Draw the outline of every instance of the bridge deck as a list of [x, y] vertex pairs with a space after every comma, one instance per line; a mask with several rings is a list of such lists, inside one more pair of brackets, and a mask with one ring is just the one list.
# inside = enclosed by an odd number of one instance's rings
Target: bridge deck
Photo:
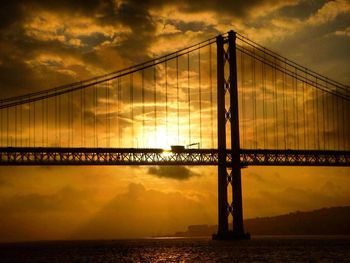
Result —
[[[218, 150], [214, 149], [188, 149], [177, 151], [173, 151], [160, 149], [120, 148], [57, 148], [8, 147], [4, 148], [0, 148], [0, 166], [51, 165], [218, 165]], [[255, 150], [241, 149], [240, 157], [242, 166], [342, 166], [350, 166], [350, 151], [329, 151], [307, 150]], [[227, 162], [229, 163], [231, 159], [231, 153], [227, 150]]]

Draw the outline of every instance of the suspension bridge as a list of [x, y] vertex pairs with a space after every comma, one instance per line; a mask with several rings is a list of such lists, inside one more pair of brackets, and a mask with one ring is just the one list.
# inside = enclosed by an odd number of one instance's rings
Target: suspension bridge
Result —
[[[350, 166], [350, 87], [325, 77], [282, 56], [235, 32], [230, 32], [177, 51], [119, 71], [63, 86], [0, 100], [0, 165], [214, 165], [218, 167], [218, 232], [212, 238], [219, 239], [242, 239], [250, 237], [244, 232], [242, 207], [241, 168], [254, 165], [269, 166]], [[233, 219], [233, 226], [229, 227], [229, 218]]]

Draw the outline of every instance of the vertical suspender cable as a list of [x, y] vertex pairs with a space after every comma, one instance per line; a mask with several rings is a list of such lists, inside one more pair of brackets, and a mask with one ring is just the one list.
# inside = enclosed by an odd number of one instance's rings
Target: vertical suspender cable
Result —
[[[322, 92], [324, 93], [321, 93], [322, 97], [321, 100], [322, 98], [322, 120], [323, 128], [322, 126], [323, 132], [323, 150], [327, 149], [326, 148], [326, 134], [325, 119], [326, 121], [325, 114], [325, 97], [326, 93]], [[327, 86], [327, 81], [326, 84]]]
[[[337, 110], [337, 119], [338, 137], [338, 150], [341, 150], [342, 136], [342, 117], [340, 113], [342, 109], [341, 106], [340, 98], [338, 97], [336, 98]], [[336, 91], [339, 95], [338, 91], [338, 88], [336, 88]]]
[[[5, 146], [3, 144], [3, 111], [4, 110], [0, 109], [0, 147], [1, 147]], [[0, 106], [2, 106], [2, 102], [0, 102]]]
[[[23, 147], [23, 122], [22, 124], [23, 118], [23, 104], [21, 103], [19, 111], [19, 123], [20, 127], [19, 127], [21, 135], [20, 133], [20, 144], [19, 146]], [[0, 144], [1, 146], [1, 142], [0, 140]]]
[[84, 138], [83, 129], [83, 111], [84, 113], [83, 108], [83, 90], [85, 89], [80, 89], [80, 138], [81, 136], [80, 141], [81, 147], [84, 147], [84, 141], [83, 143]]
[[[346, 118], [349, 118], [350, 116], [350, 107], [349, 109], [350, 104], [349, 101], [347, 101], [343, 99], [343, 104], [344, 102], [345, 109], [343, 109], [344, 112], [343, 117], [343, 121], [345, 126], [344, 129], [345, 133], [344, 134], [345, 137], [343, 138], [345, 139], [344, 144], [344, 150], [350, 150], [350, 141], [349, 137], [350, 131], [349, 129], [350, 127], [349, 123]], [[348, 99], [350, 94], [349, 92], [350, 90], [347, 90], [345, 94], [346, 95], [348, 95]]]
[[105, 102], [105, 127], [106, 125], [105, 130], [105, 147], [109, 147], [108, 144], [108, 97], [109, 81], [107, 80], [105, 84], [105, 97], [106, 95]]
[[344, 104], [345, 106], [344, 100], [343, 98], [339, 98], [341, 99], [341, 104], [342, 110], [341, 108], [342, 116], [342, 136], [343, 134], [342, 143], [342, 150], [347, 150], [346, 147], [346, 143], [345, 145], [346, 140], [346, 136], [350, 136], [348, 135], [346, 135], [345, 127], [346, 123], [350, 120], [346, 120], [345, 115], [345, 111]]
[[316, 113], [317, 109], [316, 107], [317, 105], [317, 94], [316, 96], [317, 91], [318, 90], [313, 87], [312, 87], [314, 91], [313, 94], [312, 109], [312, 113], [313, 115], [316, 114], [316, 117], [312, 118], [314, 119], [314, 128], [313, 126], [314, 132], [313, 130], [314, 138], [314, 150], [318, 149], [317, 148], [317, 127], [318, 129], [317, 122], [317, 113]]
[[57, 106], [58, 112], [58, 144], [60, 145], [58, 145], [60, 148], [61, 144], [61, 96], [58, 96], [58, 108]]
[[[4, 110], [0, 109], [0, 147], [3, 147], [3, 111]], [[2, 106], [2, 103], [0, 99], [0, 106]]]
[[[306, 129], [307, 133], [305, 137], [306, 141], [306, 148], [309, 149], [311, 148], [311, 144], [310, 142], [311, 138], [310, 138], [312, 135], [309, 128], [310, 127], [308, 111], [311, 109], [309, 109], [310, 103], [310, 99], [311, 101], [312, 97], [311, 95], [311, 99], [306, 98], [305, 108], [306, 114], [305, 116], [307, 128]], [[306, 70], [305, 72], [305, 76], [306, 80], [305, 85], [306, 83], [306, 96], [308, 93], [309, 88], [308, 81], [308, 75]]]
[[339, 150], [339, 138], [338, 134], [339, 130], [338, 127], [339, 127], [338, 123], [338, 119], [334, 117], [336, 117], [339, 109], [338, 108], [337, 97], [333, 96], [332, 102], [333, 110], [333, 125], [335, 137], [334, 140], [334, 150]]
[[[325, 108], [326, 106], [325, 113], [325, 129], [325, 140], [327, 141], [325, 147], [328, 150], [330, 150], [330, 134], [326, 132], [327, 131], [329, 131], [330, 123], [330, 114], [329, 99], [328, 94], [325, 94], [324, 99], [325, 97]], [[326, 89], [327, 87], [328, 81], [326, 81]]]
[[71, 147], [72, 145], [71, 129], [72, 129], [71, 125], [72, 119], [71, 121], [72, 117], [72, 103], [71, 92], [70, 92], [66, 95], [68, 95], [68, 112], [69, 110], [68, 114], [69, 118], [68, 119], [68, 147]]
[[11, 146], [9, 142], [9, 108], [6, 108], [6, 112], [7, 116], [6, 121], [7, 125], [6, 123], [7, 129], [7, 140], [6, 138], [7, 143], [7, 147]]
[[289, 148], [290, 148], [289, 131], [289, 121], [288, 100], [289, 96], [288, 95], [288, 75], [286, 75], [287, 69], [287, 63], [285, 58], [285, 69], [284, 73], [285, 79], [284, 78], [285, 84], [285, 89], [286, 93], [284, 93], [285, 99], [285, 118], [286, 118], [285, 122], [286, 128], [285, 126], [286, 132], [286, 136], [285, 141], [286, 139], [286, 149]]
[[211, 127], [211, 148], [214, 148], [214, 131], [213, 114], [213, 91], [212, 74], [212, 53], [211, 44], [209, 44], [209, 68], [210, 86], [210, 105], [211, 123], [210, 121]]
[[166, 114], [165, 118], [166, 117], [165, 121], [166, 123], [166, 143], [168, 146], [168, 140], [169, 142], [168, 137], [169, 136], [168, 129], [168, 85], [167, 68], [167, 60], [165, 60], [165, 97], [166, 101], [165, 106]]
[[29, 101], [28, 105], [29, 109], [28, 110], [28, 147], [32, 146], [31, 145], [30, 142], [31, 144], [31, 104]]
[[130, 84], [129, 88], [130, 96], [131, 112], [131, 116], [130, 117], [131, 121], [132, 133], [132, 147], [134, 147], [134, 102], [133, 85], [133, 75], [131, 72], [130, 77]]
[[[46, 98], [45, 101], [45, 113], [46, 111], [45, 118], [45, 143], [46, 147], [49, 147], [50, 143], [49, 142], [49, 129], [50, 131], [49, 122], [49, 116], [50, 118], [49, 113], [50, 113], [49, 106], [49, 98]], [[48, 93], [45, 94], [48, 95]]]
[[94, 147], [98, 147], [97, 134], [97, 87], [98, 86], [94, 85], [93, 97], [94, 101]]
[[189, 52], [187, 55], [187, 79], [188, 97], [188, 124], [189, 140], [189, 144], [191, 144], [191, 105], [190, 88], [190, 63]]
[[202, 103], [201, 84], [201, 56], [200, 49], [198, 49], [198, 83], [199, 101], [199, 118], [200, 124], [199, 122], [200, 130], [200, 143], [199, 141], [201, 148], [203, 143], [202, 140]]
[[[45, 121], [44, 138], [45, 136], [44, 141], [44, 143], [46, 147], [50, 146], [48, 144], [48, 128], [49, 130], [48, 123], [48, 118], [49, 112], [48, 105], [47, 101], [48, 103], [48, 98], [46, 98], [44, 104], [45, 104], [44, 109], [45, 107], [45, 118], [44, 123]], [[47, 93], [46, 94], [47, 96]]]
[[277, 83], [277, 75], [276, 62], [276, 58], [274, 58], [274, 62], [272, 70], [273, 70], [273, 77], [274, 95], [274, 106], [275, 124], [275, 129], [274, 133], [276, 149], [279, 149], [279, 141], [278, 122], [278, 102]]
[[156, 66], [154, 66], [153, 69], [154, 87], [154, 99], [153, 97], [154, 103], [154, 140], [155, 146], [157, 143], [158, 130], [157, 123], [157, 81], [156, 70]]
[[141, 90], [142, 108], [142, 142], [144, 148], [145, 142], [145, 110], [145, 94], [144, 77], [144, 70], [141, 71], [142, 75]]
[[68, 105], [67, 106], [68, 112], [67, 127], [67, 131], [68, 143], [68, 147], [70, 147], [70, 120], [71, 116], [70, 111], [71, 113], [70, 104], [70, 93], [67, 93], [67, 101]]
[[46, 113], [46, 144], [48, 148], [50, 144], [49, 141], [49, 105], [48, 101], [49, 103], [48, 99], [45, 100], [46, 104], [46, 108], [47, 112]]
[[319, 103], [318, 86], [318, 79], [316, 76], [316, 89], [315, 87], [316, 93], [316, 126], [315, 126], [317, 129], [317, 150], [320, 150], [320, 128], [318, 106], [319, 108]]
[[70, 144], [72, 148], [73, 146], [73, 109], [74, 111], [73, 106], [73, 92], [68, 93], [70, 94], [70, 130], [69, 128], [70, 134]]
[[179, 105], [179, 69], [178, 56], [176, 56], [176, 80], [177, 98], [177, 143], [180, 144], [180, 122]]
[[14, 145], [16, 148], [17, 144], [17, 104], [15, 107], [15, 112], [14, 110], [15, 116], [14, 120], [15, 122], [15, 126], [14, 124], [15, 130], [14, 141]]
[[117, 110], [116, 115], [117, 119], [116, 120], [118, 135], [118, 147], [121, 148], [121, 129], [119, 121], [120, 115], [121, 91], [121, 77], [118, 77], [117, 80]]
[[252, 91], [253, 107], [253, 135], [253, 140], [255, 149], [257, 149], [257, 121], [256, 102], [256, 78], [255, 73], [256, 75], [255, 68], [255, 49], [253, 49], [252, 65], [253, 83]]
[[110, 115], [111, 117], [110, 112], [110, 88], [112, 84], [111, 81], [106, 82], [108, 83], [107, 94], [107, 119], [108, 123], [107, 121], [108, 129], [108, 147], [110, 147], [110, 122], [111, 120]]
[[241, 70], [241, 85], [242, 97], [241, 95], [242, 101], [242, 118], [241, 116], [242, 128], [243, 131], [242, 136], [243, 134], [242, 141], [242, 148], [245, 148], [246, 133], [245, 120], [246, 119], [245, 116], [245, 70], [244, 55], [242, 51], [240, 52]]
[[266, 113], [266, 109], [265, 105], [266, 101], [266, 78], [265, 74], [266, 74], [265, 64], [264, 64], [266, 59], [265, 56], [265, 51], [263, 56], [264, 56], [262, 64], [262, 80], [263, 96], [263, 100], [262, 104], [263, 108], [263, 119], [264, 137], [263, 141], [264, 145], [264, 149], [266, 149], [267, 143], [268, 142], [267, 138], [267, 134], [266, 119], [267, 118]]
[[36, 130], [35, 128], [36, 122], [35, 110], [36, 111], [35, 107], [36, 109], [35, 104], [35, 100], [33, 103], [33, 147], [35, 147], [35, 142], [36, 140], [35, 141]]
[[58, 143], [57, 122], [57, 95], [55, 95], [54, 100], [54, 121], [55, 137], [55, 146], [57, 147], [59, 146]]
[[299, 133], [299, 114], [298, 107], [299, 109], [298, 102], [298, 82], [297, 75], [298, 77], [297, 68], [295, 68], [295, 73], [294, 71], [295, 78], [294, 76], [295, 86], [295, 102], [296, 120], [296, 132], [297, 140], [296, 145], [296, 149], [298, 149], [300, 148]]
[[[285, 86], [286, 82], [285, 71], [283, 71], [282, 74], [282, 92], [283, 110], [283, 122], [284, 140], [284, 149], [287, 149], [287, 135], [286, 131], [287, 127], [286, 118], [286, 106], [285, 99], [286, 101], [285, 94]], [[284, 66], [286, 69], [286, 64]]]
[[286, 62], [284, 62], [284, 69], [283, 74], [282, 87], [283, 113], [283, 122], [284, 140], [284, 149], [286, 150], [289, 145], [288, 142], [288, 113], [286, 108], [288, 107], [287, 102], [286, 93], [286, 86], [287, 82], [286, 73]]
[[44, 104], [44, 100], [41, 100], [42, 103], [41, 108], [41, 133], [42, 133], [41, 136], [42, 138], [41, 147], [44, 147], [44, 123], [45, 115]]
[[307, 149], [306, 138], [306, 113], [305, 108], [306, 104], [305, 95], [305, 83], [303, 80], [302, 84], [303, 90], [302, 89], [303, 96], [302, 94], [303, 98], [303, 122], [304, 138], [304, 149]]
[[74, 127], [73, 119], [74, 115], [73, 117], [74, 111], [74, 93], [72, 92], [70, 92], [71, 95], [70, 100], [71, 108], [70, 106], [71, 111], [70, 114], [71, 112], [70, 125], [70, 134], [71, 142], [71, 146], [72, 148], [74, 143], [73, 136], [74, 129], [73, 125]]
[[36, 103], [34, 100], [33, 105], [34, 113], [33, 117], [34, 125], [33, 142], [33, 147], [37, 146], [36, 145]]
[[85, 119], [86, 109], [86, 102], [85, 97], [86, 99], [85, 91], [85, 87], [83, 90], [82, 88], [83, 94], [82, 93], [83, 97], [83, 105], [82, 109], [83, 115], [82, 114], [83, 120], [83, 145], [81, 146], [85, 147], [87, 146], [86, 143], [86, 126], [85, 128], [86, 123]]
[[110, 93], [110, 88], [112, 84], [112, 80], [107, 80], [106, 82], [107, 86], [106, 91], [106, 127], [107, 132], [106, 141], [106, 147], [109, 148], [110, 146], [110, 109]]
[[297, 134], [296, 131], [295, 114], [296, 105], [295, 102], [295, 75], [293, 71], [291, 78], [292, 80], [291, 86], [292, 85], [291, 89], [292, 107], [292, 111], [293, 120], [292, 118], [293, 130], [293, 140], [294, 146], [293, 143], [291, 147], [295, 148], [296, 146], [296, 138]]

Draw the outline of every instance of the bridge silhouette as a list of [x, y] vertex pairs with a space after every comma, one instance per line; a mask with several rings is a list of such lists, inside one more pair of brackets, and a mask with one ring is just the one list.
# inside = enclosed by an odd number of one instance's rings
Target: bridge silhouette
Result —
[[[218, 167], [218, 231], [213, 239], [244, 239], [250, 236], [244, 232], [242, 206], [241, 169], [248, 166], [350, 166], [350, 87], [316, 73], [266, 48], [238, 33], [232, 31], [197, 44], [134, 66], [90, 79], [46, 90], [0, 100], [0, 165], [205, 165], [214, 165]], [[230, 216], [233, 222], [232, 231], [229, 226]]]

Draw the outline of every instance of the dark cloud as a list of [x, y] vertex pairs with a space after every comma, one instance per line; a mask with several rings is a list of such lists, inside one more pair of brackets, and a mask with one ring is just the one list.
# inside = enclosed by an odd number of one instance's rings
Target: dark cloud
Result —
[[179, 180], [186, 180], [190, 178], [195, 176], [199, 176], [199, 174], [184, 166], [159, 166], [157, 167], [151, 167], [148, 169], [148, 173], [152, 175], [154, 175], [161, 178], [167, 178]]
[[[116, 9], [112, 1], [31, 1], [6, 1], [2, 3], [0, 25], [0, 70], [1, 74], [0, 87], [2, 98], [44, 89], [68, 83], [97, 75], [98, 73], [87, 70], [89, 65], [98, 69], [104, 69], [108, 72], [123, 67], [118, 65], [124, 63], [128, 65], [147, 59], [146, 50], [151, 43], [155, 28], [146, 6], [142, 3], [124, 2]], [[132, 32], [129, 37], [122, 40], [117, 40], [116, 45], [110, 43], [110, 47], [103, 47], [104, 53], [94, 48], [106, 41], [113, 42], [116, 35], [105, 36], [98, 32], [94, 35], [88, 36], [78, 36], [84, 45], [80, 46], [67, 45], [68, 38], [65, 30], [69, 28], [69, 21], [67, 21], [68, 28], [61, 32], [51, 31], [52, 38], [40, 39], [27, 35], [25, 27], [41, 11], [45, 11], [75, 19], [80, 16], [86, 17], [92, 20], [95, 25], [105, 25], [113, 27], [118, 23], [130, 28]], [[50, 65], [46, 64], [30, 65], [31, 61], [37, 61], [37, 56], [43, 53], [52, 54], [62, 58], [73, 58], [82, 65], [73, 65], [69, 68], [65, 65]], [[115, 60], [112, 67], [109, 61], [119, 56], [119, 60]], [[58, 37], [66, 37], [65, 43]], [[71, 71], [74, 75], [67, 75], [67, 70]], [[52, 21], [45, 21], [49, 24]]]
[[[57, 86], [97, 75], [101, 72], [108, 72], [146, 60], [150, 58], [149, 49], [157, 39], [157, 23], [160, 23], [159, 19], [165, 19], [164, 23], [170, 23], [180, 30], [177, 35], [183, 34], [187, 31], [203, 32], [203, 38], [217, 34], [219, 30], [213, 25], [207, 25], [205, 19], [201, 21], [183, 21], [175, 15], [157, 19], [154, 15], [164, 7], [170, 5], [177, 9], [179, 13], [184, 12], [189, 15], [207, 11], [216, 14], [218, 23], [223, 25], [232, 23], [236, 19], [247, 18], [258, 13], [276, 9], [277, 10], [274, 16], [297, 17], [300, 11], [308, 9], [308, 14], [316, 11], [322, 5], [318, 3], [311, 4], [304, 0], [297, 4], [293, 1], [270, 0], [266, 1], [251, 0], [247, 1], [236, 1], [224, 0], [218, 4], [214, 1], [198, 1], [181, 0], [174, 3], [163, 0], [158, 1], [154, 0], [141, 1], [137, 0], [119, 1], [97, 0], [62, 1], [18, 0], [16, 1], [3, 1], [0, 13], [0, 75], [1, 73], [0, 88], [3, 97], [7, 97]], [[107, 35], [96, 31], [94, 35], [80, 36], [75, 40], [81, 41], [83, 45], [77, 46], [67, 44], [70, 39], [65, 33], [70, 28], [69, 21], [62, 32], [52, 32], [52, 39], [47, 40], [39, 39], [27, 35], [24, 27], [33, 17], [37, 17], [39, 11], [45, 11], [70, 18], [74, 21], [81, 16], [91, 19], [95, 25], [108, 26], [114, 26], [120, 24], [130, 29], [130, 33], [122, 37], [120, 32]], [[73, 58], [81, 63], [77, 65], [58, 65], [54, 67], [46, 64], [32, 65], [28, 62], [36, 60], [38, 55], [44, 52], [54, 54], [62, 58]], [[244, 23], [258, 29], [263, 26], [253, 19], [249, 19]], [[64, 36], [68, 39], [64, 41], [57, 40], [58, 36]], [[307, 15], [300, 14], [299, 18]], [[323, 54], [328, 52], [319, 52]], [[265, 19], [269, 19], [267, 15]]]
[[324, 5], [327, 1], [327, 0], [310, 1], [302, 0], [303, 1], [299, 1], [297, 5], [283, 7], [279, 10], [276, 13], [277, 16], [295, 18], [303, 19], [307, 19], [308, 17], [314, 13]]
[[87, 239], [110, 238], [123, 238], [142, 237], [162, 234], [166, 234], [174, 230], [178, 231], [187, 227], [186, 225], [204, 222], [212, 223], [215, 219], [215, 206], [208, 205], [209, 200], [206, 199], [201, 201], [194, 200], [179, 192], [172, 192], [168, 193], [158, 190], [148, 189], [142, 184], [131, 183], [125, 193], [116, 196], [87, 222], [75, 231], [70, 238], [74, 239], [81, 238]]
[[4, 215], [5, 214], [38, 213], [65, 211], [74, 211], [78, 207], [82, 212], [86, 207], [85, 199], [88, 195], [84, 192], [68, 186], [63, 188], [57, 192], [49, 195], [33, 193], [34, 194], [17, 195], [7, 198], [2, 198], [0, 201], [0, 214]]
[[[267, 0], [268, 1], [250, 0], [240, 0], [236, 1], [226, 0], [221, 0], [219, 5], [216, 1], [189, 0], [188, 0], [178, 0], [175, 4], [179, 7], [179, 11], [186, 12], [191, 12], [195, 13], [205, 11], [209, 11], [216, 12], [222, 15], [229, 15], [232, 17], [243, 17], [247, 15], [251, 10], [256, 8], [260, 6], [273, 6], [290, 2], [290, 3], [297, 2], [295, 1]], [[134, 0], [130, 0], [125, 3], [141, 6], [146, 9], [153, 8], [160, 8], [166, 5], [175, 5], [166, 0], [150, 0], [146, 1]]]
[[14, 24], [18, 24], [24, 21], [28, 14], [30, 12], [34, 9], [43, 9], [50, 10], [56, 12], [69, 11], [76, 14], [81, 13], [88, 14], [92, 14], [101, 8], [103, 2], [110, 2], [112, 1], [96, 0], [79, 0], [75, 1], [65, 0], [60, 1], [50, 0], [45, 1], [35, 0], [6, 0], [1, 2], [0, 15], [0, 29], [8, 27]]

